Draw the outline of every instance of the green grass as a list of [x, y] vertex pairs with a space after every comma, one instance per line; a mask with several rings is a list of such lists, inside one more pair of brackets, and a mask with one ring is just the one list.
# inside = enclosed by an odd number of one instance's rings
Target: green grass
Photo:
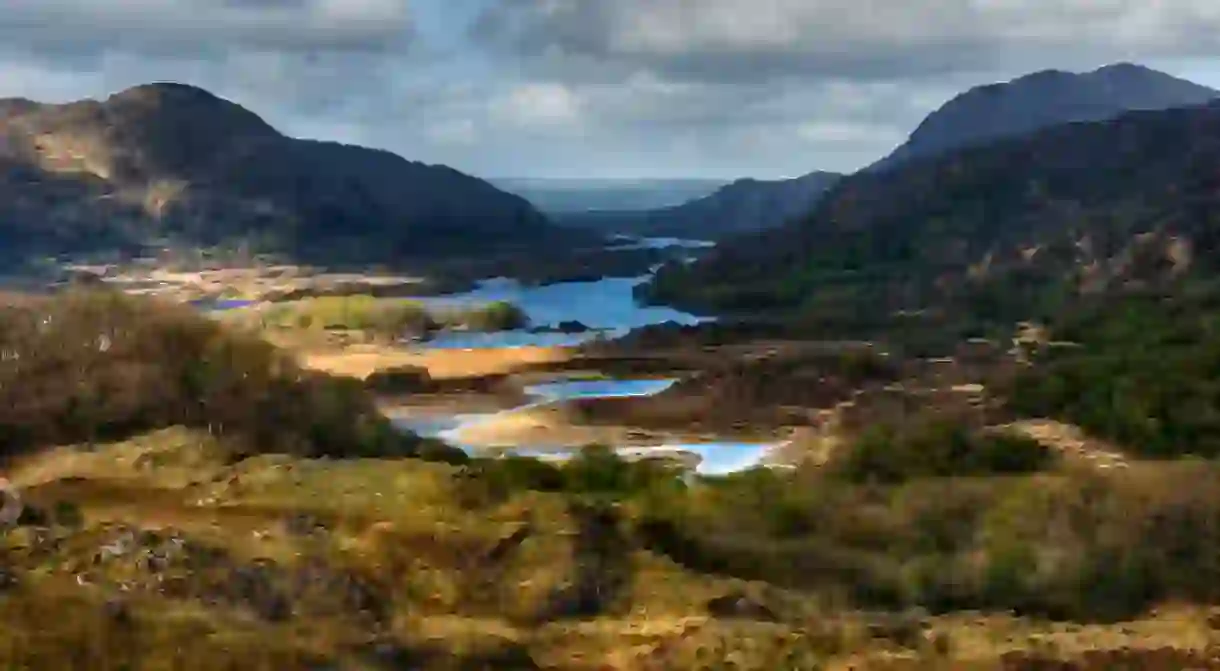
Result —
[[511, 303], [499, 302], [468, 306], [447, 308], [429, 307], [419, 301], [395, 298], [381, 298], [365, 295], [350, 295], [309, 298], [270, 306], [254, 315], [265, 326], [284, 329], [312, 329], [353, 330], [393, 336], [446, 328], [463, 328], [479, 331], [493, 331], [520, 328], [528, 325], [528, 319], [521, 310]]

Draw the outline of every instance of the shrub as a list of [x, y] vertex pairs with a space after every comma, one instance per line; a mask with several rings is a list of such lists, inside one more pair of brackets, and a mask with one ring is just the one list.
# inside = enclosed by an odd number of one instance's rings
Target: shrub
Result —
[[902, 482], [911, 478], [1026, 473], [1046, 468], [1053, 461], [1049, 450], [1032, 439], [1007, 433], [973, 431], [949, 419], [925, 419], [906, 425], [880, 425], [865, 431], [863, 435], [833, 458], [832, 468], [840, 476], [855, 482], [873, 481], [887, 483]]
[[449, 326], [460, 326], [474, 331], [489, 332], [527, 328], [530, 322], [528, 316], [519, 306], [507, 301], [497, 301], [486, 304], [452, 309], [438, 315], [437, 320]]
[[4, 308], [0, 328], [0, 454], [45, 445], [122, 438], [138, 432], [174, 425], [200, 427], [247, 445], [249, 450], [286, 452], [305, 456], [410, 455], [418, 446], [418, 438], [393, 429], [359, 382], [301, 370], [289, 356], [254, 336], [233, 332], [185, 307], [103, 291], [75, 291], [18, 307]]

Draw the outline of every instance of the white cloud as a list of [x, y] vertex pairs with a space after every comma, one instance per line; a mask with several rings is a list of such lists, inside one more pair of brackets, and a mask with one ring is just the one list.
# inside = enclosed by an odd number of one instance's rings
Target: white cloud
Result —
[[1215, 55], [1220, 48], [1220, 4], [1210, 0], [1004, 0], [940, 0], [933, 2], [894, 0], [572, 0], [559, 7], [544, 0], [501, 0], [482, 17], [477, 34], [490, 43], [508, 47], [541, 63], [549, 53], [562, 55], [546, 66], [561, 69], [566, 65], [636, 68], [642, 67], [710, 80], [739, 80], [789, 76], [829, 76], [885, 78], [949, 72], [967, 68], [1008, 68], [1015, 62], [1076, 66], [1120, 53], [1143, 59]]
[[505, 95], [491, 104], [492, 117], [508, 125], [529, 129], [558, 130], [571, 128], [580, 124], [582, 120], [582, 102], [572, 90], [562, 84], [551, 82], [525, 83], [512, 89]]

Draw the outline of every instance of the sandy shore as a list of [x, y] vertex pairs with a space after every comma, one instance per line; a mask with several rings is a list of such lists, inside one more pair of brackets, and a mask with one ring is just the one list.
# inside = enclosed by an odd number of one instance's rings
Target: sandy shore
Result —
[[531, 365], [560, 362], [570, 359], [574, 350], [564, 347], [541, 347], [495, 348], [461, 350], [429, 349], [409, 350], [404, 348], [357, 346], [342, 350], [316, 351], [303, 351], [298, 354], [303, 366], [336, 375], [364, 378], [378, 370], [406, 365], [425, 367], [433, 378], [473, 377], [509, 373]]

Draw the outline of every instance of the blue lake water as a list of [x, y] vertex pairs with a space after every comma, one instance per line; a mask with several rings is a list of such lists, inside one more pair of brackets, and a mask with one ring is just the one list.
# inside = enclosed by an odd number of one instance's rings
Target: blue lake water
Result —
[[607, 379], [605, 380], [576, 380], [556, 382], [527, 386], [524, 391], [531, 396], [537, 397], [544, 402], [551, 402], [583, 398], [610, 398], [651, 396], [666, 390], [675, 383], [676, 379], [627, 379], [623, 380]]
[[[533, 398], [531, 402], [517, 408], [491, 413], [478, 413], [443, 415], [422, 415], [394, 418], [395, 424], [423, 436], [443, 439], [475, 456], [486, 452], [476, 447], [462, 444], [453, 439], [460, 429], [497, 416], [547, 404], [582, 398], [637, 397], [658, 394], [676, 382], [672, 379], [637, 380], [584, 380], [562, 381], [529, 386], [525, 390]], [[670, 444], [645, 447], [620, 447], [616, 450], [625, 456], [687, 452], [698, 454], [701, 460], [695, 471], [705, 475], [722, 475], [747, 469], [759, 465], [768, 452], [778, 445], [774, 443], [715, 442]], [[576, 450], [538, 445], [520, 445], [509, 451], [514, 454], [549, 459], [569, 458]]]
[[575, 334], [510, 331], [494, 333], [450, 332], [440, 334], [422, 346], [433, 348], [462, 348], [573, 345], [588, 341], [599, 336], [612, 338], [624, 335], [633, 328], [670, 321], [685, 324], [694, 324], [704, 320], [694, 315], [665, 307], [638, 305], [632, 290], [650, 276], [632, 278], [607, 278], [595, 281], [558, 283], [544, 286], [523, 286], [514, 280], [498, 278], [481, 282], [477, 288], [468, 292], [421, 298], [423, 303], [441, 308], [501, 301], [512, 302], [524, 310], [535, 327], [556, 326], [563, 321], [578, 321], [596, 331]]
[[246, 307], [255, 303], [255, 301], [238, 299], [202, 299], [189, 302], [194, 306], [206, 311], [221, 311]]

